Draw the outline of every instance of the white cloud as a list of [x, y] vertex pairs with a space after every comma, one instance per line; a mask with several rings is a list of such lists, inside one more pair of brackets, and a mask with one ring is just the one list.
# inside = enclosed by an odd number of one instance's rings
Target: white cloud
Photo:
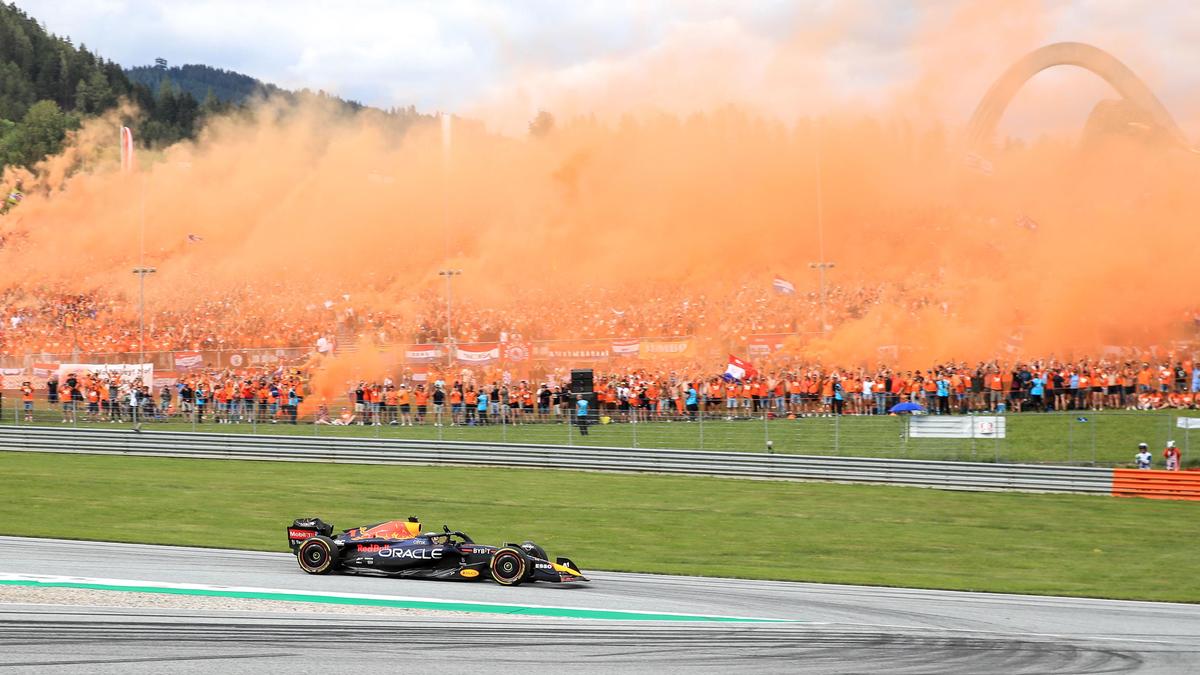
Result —
[[[728, 98], [789, 118], [838, 101], [874, 103], [918, 78], [927, 46], [912, 43], [925, 19], [959, 5], [916, 4], [902, 0], [847, 0], [814, 2], [710, 0], [654, 0], [478, 2], [463, 0], [360, 0], [340, 4], [314, 0], [55, 0], [23, 3], [23, 7], [55, 33], [66, 34], [125, 66], [147, 64], [160, 55], [174, 64], [201, 63], [242, 72], [286, 87], [322, 89], [379, 106], [414, 104], [425, 110], [506, 109], [514, 116], [551, 102], [569, 106], [611, 105], [622, 96], [670, 110], [679, 105], [712, 105]], [[1120, 0], [1062, 0], [1045, 12], [1045, 40], [1071, 39], [1090, 41], [1113, 52], [1144, 77], [1185, 126], [1200, 123], [1200, 104], [1190, 94], [1200, 86], [1200, 73], [1186, 66], [1200, 59], [1200, 4], [1164, 3], [1154, 6]], [[992, 76], [979, 71], [941, 114], [964, 119]], [[1015, 131], [1036, 127], [1044, 96], [1032, 96], [1029, 110], [1014, 102]], [[1089, 75], [1053, 72], [1031, 84], [1034, 94], [1063, 80]], [[1031, 45], [998, 43], [998, 63], [1016, 58]], [[1073, 112], [1047, 111], [1070, 119], [1095, 101], [1068, 102]], [[1105, 95], [1102, 87], [1079, 89], [1080, 98]]]

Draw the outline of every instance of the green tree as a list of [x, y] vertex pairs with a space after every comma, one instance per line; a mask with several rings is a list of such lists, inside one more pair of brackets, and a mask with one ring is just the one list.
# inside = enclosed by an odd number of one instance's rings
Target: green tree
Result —
[[60, 151], [67, 131], [78, 126], [78, 119], [74, 116], [63, 112], [53, 100], [42, 100], [31, 106], [19, 124], [13, 127], [0, 138], [0, 164], [12, 164], [30, 166], [48, 155], [54, 154]]
[[555, 120], [552, 114], [544, 110], [540, 110], [533, 120], [528, 125], [529, 134], [534, 137], [544, 137], [553, 131], [555, 124]]
[[75, 109], [82, 114], [98, 114], [116, 104], [116, 97], [102, 71], [94, 68], [86, 79], [80, 79], [76, 88], [75, 101]]
[[17, 64], [12, 62], [0, 63], [0, 118], [15, 121], [23, 117], [34, 100], [32, 85], [23, 74]]

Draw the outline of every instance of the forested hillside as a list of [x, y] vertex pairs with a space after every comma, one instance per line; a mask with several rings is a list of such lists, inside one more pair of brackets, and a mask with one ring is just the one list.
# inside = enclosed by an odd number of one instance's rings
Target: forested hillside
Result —
[[[206, 116], [244, 108], [267, 95], [297, 106], [309, 100], [332, 103], [352, 113], [363, 109], [362, 104], [321, 92], [285, 90], [243, 74], [204, 65], [189, 65], [173, 68], [140, 67], [125, 71], [121, 65], [93, 54], [84, 44], [75, 45], [69, 37], [54, 35], [16, 5], [0, 3], [0, 173], [8, 166], [31, 167], [42, 159], [61, 150], [68, 131], [78, 128], [84, 119], [108, 111], [126, 99], [136, 111], [121, 122], [133, 128], [135, 141], [142, 146], [161, 146], [194, 137]], [[410, 107], [370, 111], [386, 118], [400, 134], [413, 123], [435, 119]], [[0, 197], [0, 214], [15, 205], [20, 192]]]
[[201, 111], [195, 97], [169, 86], [154, 90], [142, 84], [131, 82], [119, 64], [96, 56], [83, 45], [75, 46], [69, 38], [49, 34], [36, 20], [14, 5], [0, 4], [0, 166], [14, 165], [29, 166], [47, 155], [58, 151], [67, 131], [78, 126], [83, 117], [100, 113], [115, 106], [120, 98], [126, 98], [137, 105], [145, 116], [131, 122], [141, 143], [169, 142], [191, 136]]
[[285, 93], [279, 87], [236, 72], [199, 64], [187, 64], [168, 68], [155, 66], [139, 66], [126, 69], [125, 73], [132, 82], [144, 85], [155, 91], [167, 80], [200, 102], [212, 95], [218, 102], [241, 104], [252, 98], [257, 98]]

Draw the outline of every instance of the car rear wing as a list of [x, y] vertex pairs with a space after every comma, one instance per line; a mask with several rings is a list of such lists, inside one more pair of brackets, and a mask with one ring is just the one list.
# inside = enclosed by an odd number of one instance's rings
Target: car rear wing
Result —
[[290, 549], [295, 553], [301, 544], [306, 540], [319, 535], [328, 537], [332, 535], [333, 529], [332, 524], [328, 524], [315, 517], [296, 519], [286, 530]]

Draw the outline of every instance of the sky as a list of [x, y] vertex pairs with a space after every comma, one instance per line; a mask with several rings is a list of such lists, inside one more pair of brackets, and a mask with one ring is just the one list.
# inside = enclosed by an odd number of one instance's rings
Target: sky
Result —
[[[1021, 54], [1048, 42], [1079, 39], [1109, 50], [1144, 78], [1191, 135], [1200, 130], [1200, 71], [1189, 66], [1200, 61], [1200, 2], [1164, 1], [1152, 5], [1121, 0], [974, 1], [904, 0], [754, 0], [654, 0], [469, 2], [461, 0], [360, 0], [342, 3], [301, 0], [18, 0], [18, 4], [53, 31], [126, 66], [152, 64], [156, 56], [174, 64], [201, 63], [241, 72], [284, 87], [320, 89], [380, 107], [415, 105], [418, 109], [476, 115], [501, 126], [530, 118], [539, 108], [577, 113], [631, 99], [667, 110], [717, 106], [732, 100], [788, 120], [833, 106], [885, 107], [915, 81], [930, 84], [931, 63], [962, 66], [955, 78], [938, 75], [935, 113], [953, 125], [964, 122], [992, 79]], [[1002, 131], [1021, 136], [1080, 126], [1096, 100], [1112, 94], [1098, 78], [1070, 68], [1041, 73], [1014, 102]], [[1079, 95], [1055, 98], [1063, 90]]]

